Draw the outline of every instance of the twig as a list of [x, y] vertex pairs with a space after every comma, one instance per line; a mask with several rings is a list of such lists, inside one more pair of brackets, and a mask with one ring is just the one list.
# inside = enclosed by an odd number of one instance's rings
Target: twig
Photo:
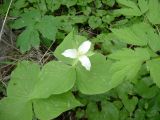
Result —
[[13, 0], [11, 0], [8, 7], [4, 20], [2, 24], [2, 27], [0, 33], [0, 42], [2, 40], [2, 36], [5, 24], [6, 20], [8, 16], [9, 11], [12, 4]]
[[40, 60], [39, 63], [41, 63], [43, 59], [46, 55], [54, 43], [54, 40], [52, 43], [44, 54]]

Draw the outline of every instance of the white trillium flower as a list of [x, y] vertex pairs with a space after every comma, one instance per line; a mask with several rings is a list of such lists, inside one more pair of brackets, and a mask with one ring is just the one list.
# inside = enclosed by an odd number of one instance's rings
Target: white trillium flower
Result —
[[88, 52], [91, 47], [91, 42], [89, 41], [84, 41], [79, 47], [78, 49], [68, 49], [63, 52], [62, 55], [66, 57], [79, 60], [82, 65], [83, 66], [89, 71], [91, 67], [91, 63], [87, 55]]

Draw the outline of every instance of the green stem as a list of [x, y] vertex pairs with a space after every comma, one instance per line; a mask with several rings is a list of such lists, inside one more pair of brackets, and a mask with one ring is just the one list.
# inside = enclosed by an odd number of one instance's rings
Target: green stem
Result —
[[73, 62], [72, 67], [75, 67], [78, 62], [78, 59], [77, 59]]

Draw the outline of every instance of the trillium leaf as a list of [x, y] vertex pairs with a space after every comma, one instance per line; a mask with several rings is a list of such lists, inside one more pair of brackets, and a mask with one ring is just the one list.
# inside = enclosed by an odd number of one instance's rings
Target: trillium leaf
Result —
[[87, 94], [100, 94], [105, 92], [108, 91], [108, 87], [107, 86], [110, 79], [110, 75], [108, 74], [107, 73], [107, 72], [110, 67], [110, 62], [106, 62], [106, 60], [104, 56], [100, 54], [96, 54], [94, 55], [90, 57], [89, 56], [91, 63], [92, 66], [90, 71], [88, 71], [80, 65], [76, 68], [77, 75], [77, 79], [76, 83], [78, 88], [82, 93]]
[[5, 120], [32, 120], [32, 106], [31, 102], [25, 102], [22, 98], [22, 100], [18, 98], [5, 98], [1, 100], [0, 103], [0, 119]]
[[53, 61], [46, 64], [41, 71], [40, 76], [40, 80], [37, 84], [35, 90], [34, 92], [33, 90], [33, 97], [42, 98], [46, 98], [53, 94], [60, 94], [69, 91], [74, 85], [76, 78], [76, 73], [74, 68], [65, 64], [64, 64], [61, 62], [60, 62]]
[[40, 67], [37, 64], [26, 61], [22, 61], [24, 62], [20, 62], [15, 70], [13, 71], [11, 75], [11, 79], [8, 86], [7, 90], [7, 94], [9, 97], [24, 98], [25, 101], [32, 99], [31, 96], [33, 91], [35, 87], [35, 86], [39, 80]]
[[160, 87], [160, 73], [159, 75], [160, 69], [160, 60], [159, 59], [155, 59], [155, 60], [148, 61], [147, 63], [150, 73], [151, 77], [158, 87]]
[[79, 45], [83, 42], [87, 40], [88, 39], [84, 37], [79, 35], [76, 35], [74, 30], [72, 30], [64, 39], [62, 43], [58, 46], [54, 52], [54, 54], [58, 59], [60, 61], [64, 62], [68, 64], [73, 64], [74, 60], [66, 57], [62, 55], [63, 52], [68, 49], [78, 49]]
[[69, 91], [68, 93], [66, 93], [58, 95], [53, 95], [50, 97], [46, 99], [39, 99], [34, 101], [34, 107], [35, 113], [36, 115], [39, 119], [48, 120], [52, 119], [58, 116], [63, 112], [73, 108], [81, 105], [74, 97]]
[[[24, 61], [20, 63], [19, 62], [18, 66], [13, 72], [11, 76], [11, 80], [9, 83], [7, 91], [7, 97], [0, 101], [0, 118], [4, 120], [32, 120], [33, 114], [33, 108], [36, 112], [37, 117], [43, 118], [48, 120], [55, 117], [56, 117], [65, 111], [73, 108], [77, 106], [81, 105], [73, 96], [71, 93], [65, 93], [64, 92], [68, 91], [73, 87], [75, 79], [75, 69], [73, 69], [69, 66], [61, 63], [59, 62], [51, 62], [44, 66], [44, 67], [41, 72], [40, 69], [39, 65], [26, 61]], [[50, 96], [53, 94], [57, 94], [59, 95]], [[32, 106], [33, 102], [35, 106]], [[54, 71], [59, 71], [55, 73], [54, 72]], [[46, 77], [47, 74], [49, 78]], [[58, 94], [60, 93], [64, 93], [64, 94]], [[45, 99], [41, 99], [41, 98], [45, 98]], [[39, 85], [38, 87], [36, 86]], [[49, 89], [50, 91], [47, 90]]]

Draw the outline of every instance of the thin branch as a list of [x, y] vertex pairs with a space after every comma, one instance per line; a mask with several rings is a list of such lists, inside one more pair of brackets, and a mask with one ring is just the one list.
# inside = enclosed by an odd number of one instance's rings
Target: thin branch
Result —
[[4, 20], [2, 24], [1, 30], [0, 33], [0, 42], [2, 40], [2, 36], [4, 28], [8, 15], [10, 8], [12, 4], [13, 0], [11, 0], [8, 7]]

